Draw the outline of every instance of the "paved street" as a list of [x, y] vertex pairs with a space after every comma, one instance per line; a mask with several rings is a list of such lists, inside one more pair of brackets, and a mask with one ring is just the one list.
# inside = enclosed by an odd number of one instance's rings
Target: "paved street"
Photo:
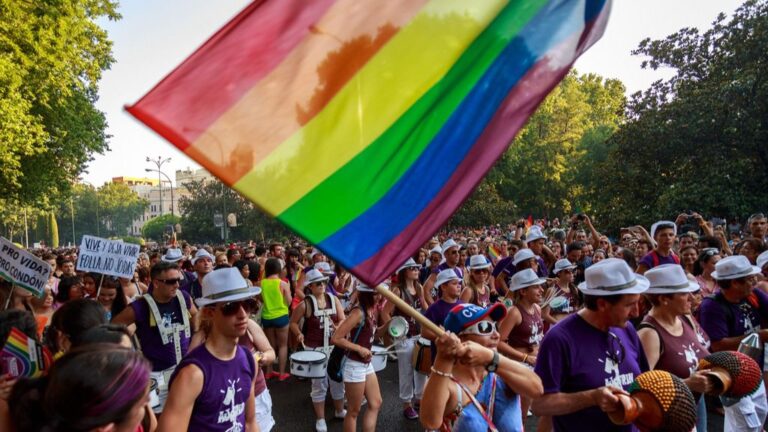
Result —
[[[286, 382], [270, 381], [268, 385], [273, 399], [273, 414], [276, 420], [277, 424], [273, 430], [277, 432], [301, 432], [314, 431], [314, 417], [309, 396], [310, 385], [309, 381], [300, 381], [293, 377]], [[398, 397], [397, 370], [396, 362], [390, 360], [385, 370], [378, 374], [383, 396], [383, 406], [379, 416], [377, 430], [386, 431], [415, 432], [424, 430], [420, 426], [418, 420], [408, 420], [403, 417], [402, 410]], [[722, 417], [709, 413], [709, 432], [717, 432], [722, 431]], [[342, 422], [339, 420], [328, 420], [329, 431], [342, 431]], [[526, 423], [526, 432], [536, 431], [536, 417], [530, 417]], [[326, 405], [326, 416], [330, 419], [333, 415], [333, 409], [329, 399]]]

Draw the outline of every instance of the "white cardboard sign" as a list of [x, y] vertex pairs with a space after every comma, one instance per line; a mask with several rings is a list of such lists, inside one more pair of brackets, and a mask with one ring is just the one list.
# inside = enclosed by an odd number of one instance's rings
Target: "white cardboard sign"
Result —
[[84, 235], [81, 242], [78, 255], [77, 265], [77, 269], [83, 271], [91, 271], [112, 276], [132, 279], [140, 250], [140, 246], [118, 240], [110, 240], [88, 235]]
[[4, 278], [17, 286], [26, 289], [41, 298], [44, 294], [44, 290], [52, 272], [51, 266], [46, 262], [23, 249], [18, 247], [4, 237], [0, 237], [0, 277]]

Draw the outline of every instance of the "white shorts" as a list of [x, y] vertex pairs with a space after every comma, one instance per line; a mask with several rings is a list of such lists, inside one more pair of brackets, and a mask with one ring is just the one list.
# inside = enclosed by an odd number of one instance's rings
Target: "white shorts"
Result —
[[265, 389], [262, 393], [255, 397], [255, 414], [257, 423], [261, 432], [269, 432], [275, 424], [275, 421], [272, 415], [272, 399], [269, 390]]
[[169, 380], [176, 366], [165, 370], [164, 371], [150, 372], [150, 378], [154, 379], [157, 383], [157, 397], [151, 396], [150, 398], [152, 402], [152, 409], [155, 414], [162, 413], [165, 404], [168, 396], [169, 388]]
[[364, 363], [346, 358], [344, 366], [343, 377], [343, 382], [356, 383], [366, 382], [366, 375], [375, 373], [372, 363]]

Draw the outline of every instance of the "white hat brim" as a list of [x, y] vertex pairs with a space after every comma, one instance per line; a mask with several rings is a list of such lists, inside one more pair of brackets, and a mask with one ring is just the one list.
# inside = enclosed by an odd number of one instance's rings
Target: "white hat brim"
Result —
[[303, 288], [305, 288], [311, 284], [313, 283], [322, 282], [327, 282], [329, 279], [329, 277], [325, 276], [323, 277], [318, 279], [310, 280], [305, 280], [303, 286]]
[[220, 298], [212, 299], [208, 299], [204, 297], [199, 298], [194, 301], [198, 307], [202, 307], [213, 304], [219, 303], [223, 303], [240, 300], [252, 297], [261, 294], [261, 287], [255, 286], [250, 288], [247, 292], [240, 293]]
[[576, 265], [573, 265], [569, 266], [558, 269], [553, 270], [554, 274], [557, 274], [563, 271], [564, 270], [573, 270], [577, 268], [577, 266]]
[[688, 293], [695, 292], [700, 290], [700, 286], [696, 283], [688, 280], [688, 285], [684, 288], [675, 288], [653, 287], [649, 287], [645, 294], [665, 294]]
[[546, 279], [544, 278], [540, 278], [533, 281], [530, 281], [518, 286], [511, 287], [508, 289], [512, 292], [532, 286], [538, 285], [542, 285], [546, 283]]
[[604, 296], [608, 296], [628, 294], [641, 294], [647, 292], [650, 285], [648, 279], [640, 275], [635, 275], [637, 283], [631, 287], [614, 291], [598, 289], [588, 289], [585, 282], [578, 284], [578, 288], [584, 295]]
[[162, 256], [161, 259], [162, 261], [171, 263], [175, 263], [183, 259], [184, 257], [185, 256], [181, 256], [177, 258], [166, 258], [166, 256]]
[[471, 270], [475, 270], [484, 269], [490, 268], [492, 264], [490, 263], [486, 263], [478, 266], [471, 266], [467, 267]]
[[711, 273], [712, 278], [716, 280], [730, 280], [742, 278], [747, 277], [754, 275], [761, 274], [762, 272], [761, 268], [756, 266], [750, 266], [751, 270], [748, 274], [742, 274], [726, 275], [720, 276], [716, 270]]
[[543, 234], [534, 235], [529, 239], [530, 238], [526, 238], [525, 240], [526, 244], [540, 239], [546, 239], [547, 237], [542, 233]]

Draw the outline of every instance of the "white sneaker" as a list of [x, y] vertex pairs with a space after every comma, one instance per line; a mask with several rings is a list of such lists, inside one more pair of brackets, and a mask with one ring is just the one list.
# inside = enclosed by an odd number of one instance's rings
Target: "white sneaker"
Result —
[[316, 421], [316, 431], [319, 432], [327, 432], [327, 427], [326, 423], [324, 419], [320, 419]]
[[344, 409], [340, 410], [342, 411], [335, 412], [335, 418], [340, 419], [344, 419], [347, 413], [348, 412]]

